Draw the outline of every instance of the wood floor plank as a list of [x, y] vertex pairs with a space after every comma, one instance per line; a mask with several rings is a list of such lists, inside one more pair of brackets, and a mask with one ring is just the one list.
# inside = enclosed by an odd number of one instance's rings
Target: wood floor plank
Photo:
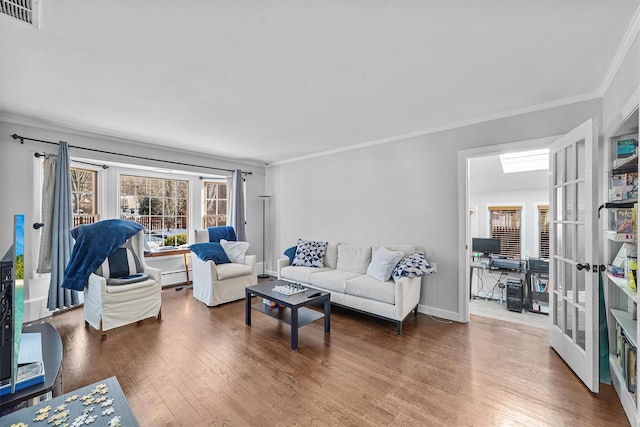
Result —
[[82, 308], [70, 310], [48, 319], [59, 331], [63, 341], [63, 388], [67, 392], [115, 374], [142, 426], [211, 426], [350, 425], [395, 426], [574, 425], [588, 426], [629, 425], [613, 387], [601, 384], [601, 393], [593, 396], [548, 344], [548, 335], [543, 329], [474, 316], [469, 324], [446, 323], [422, 314], [408, 317], [401, 336], [395, 334], [395, 324], [340, 308], [332, 310], [331, 334], [324, 334], [322, 320], [299, 329], [299, 351], [290, 350], [290, 327], [254, 311], [251, 328], [244, 325], [244, 300], [209, 309], [192, 297], [191, 290], [176, 291], [171, 288], [163, 290], [163, 317], [109, 331], [107, 340], [101, 341], [99, 332], [84, 326]]

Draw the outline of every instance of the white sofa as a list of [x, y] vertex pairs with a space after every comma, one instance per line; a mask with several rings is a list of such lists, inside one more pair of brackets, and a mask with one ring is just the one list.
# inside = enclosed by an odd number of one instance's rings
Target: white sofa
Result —
[[278, 259], [278, 279], [304, 284], [310, 287], [331, 292], [331, 303], [395, 322], [397, 327], [397, 334], [401, 335], [403, 321], [412, 310], [416, 316], [421, 290], [421, 277], [402, 277], [396, 282], [392, 279], [384, 283], [367, 275], [367, 269], [374, 253], [379, 247], [383, 246], [390, 250], [403, 252], [405, 256], [413, 254], [417, 249], [412, 245], [370, 245], [334, 244], [329, 243], [324, 258], [324, 267], [320, 268], [296, 266], [291, 266], [289, 257]]
[[[237, 263], [232, 263], [216, 265], [213, 261], [203, 261], [193, 253], [191, 257], [193, 282], [193, 296], [200, 301], [210, 307], [245, 298], [245, 288], [257, 284], [256, 255], [245, 255], [243, 264]], [[194, 233], [194, 243], [204, 243], [209, 242], [209, 233], [207, 229], [196, 229]]]

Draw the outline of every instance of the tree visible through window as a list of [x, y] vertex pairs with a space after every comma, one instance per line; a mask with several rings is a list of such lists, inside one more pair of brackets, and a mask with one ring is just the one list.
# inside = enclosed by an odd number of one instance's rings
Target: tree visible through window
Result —
[[157, 247], [165, 245], [177, 246], [187, 242], [189, 182], [185, 180], [168, 179], [127, 175], [121, 175], [120, 182], [120, 204], [121, 218], [136, 221], [144, 226], [148, 241], [151, 247]]
[[92, 170], [76, 168], [71, 167], [70, 170], [72, 201], [72, 206], [74, 226], [92, 223], [100, 219], [97, 213], [97, 172]]
[[538, 224], [539, 234], [538, 238], [539, 242], [539, 258], [549, 259], [549, 205], [539, 205], [538, 208]]
[[490, 224], [491, 238], [498, 238], [501, 242], [501, 254], [513, 257], [519, 259], [521, 258], [521, 206], [489, 206], [490, 216]]
[[215, 226], [227, 225], [228, 194], [227, 187], [227, 180], [223, 181], [212, 181], [204, 183], [205, 203], [205, 212], [203, 222], [204, 228]]

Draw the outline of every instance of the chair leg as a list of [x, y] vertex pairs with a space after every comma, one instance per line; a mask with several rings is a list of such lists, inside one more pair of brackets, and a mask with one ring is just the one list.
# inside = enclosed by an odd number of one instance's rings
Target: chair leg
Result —
[[160, 309], [157, 316], [158, 321], [162, 320], [161, 319], [162, 312], [161, 311], [161, 307]]

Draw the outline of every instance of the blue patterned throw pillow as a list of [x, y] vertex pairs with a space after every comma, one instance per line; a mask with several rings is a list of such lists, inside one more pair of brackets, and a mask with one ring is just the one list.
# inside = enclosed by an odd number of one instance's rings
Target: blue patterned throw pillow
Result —
[[324, 267], [324, 257], [327, 248], [328, 242], [313, 241], [309, 241], [298, 239], [298, 241], [294, 259], [292, 265], [295, 266], [301, 266], [319, 268]]
[[394, 282], [398, 280], [402, 277], [413, 277], [422, 276], [433, 272], [433, 268], [428, 264], [422, 252], [416, 252], [406, 257], [394, 268], [393, 275]]

